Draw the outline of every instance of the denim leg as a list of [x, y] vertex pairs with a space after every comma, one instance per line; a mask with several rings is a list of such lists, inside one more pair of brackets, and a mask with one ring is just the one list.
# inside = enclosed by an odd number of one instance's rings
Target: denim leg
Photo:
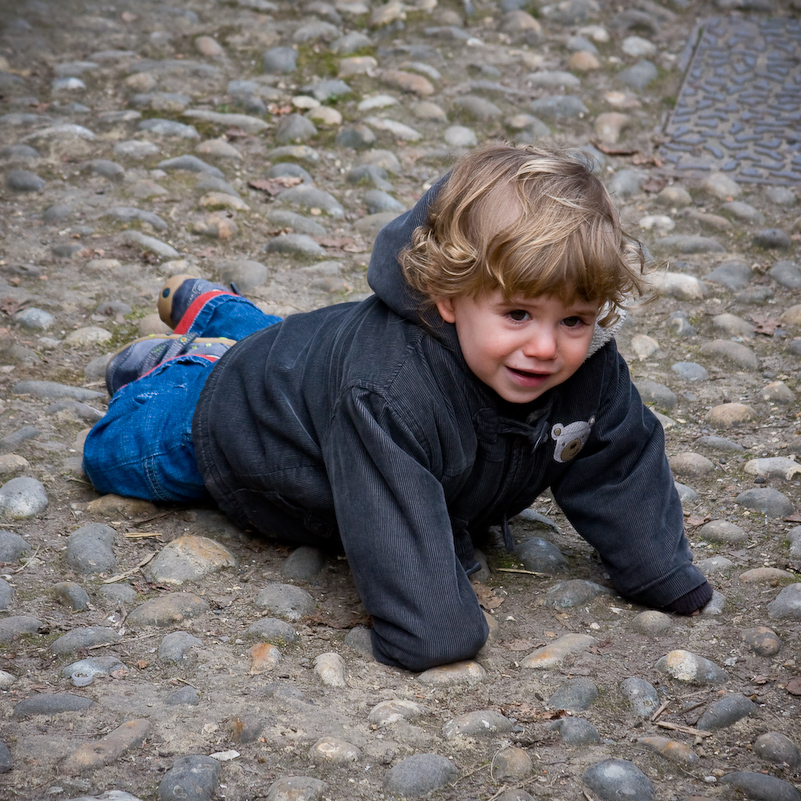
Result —
[[188, 502], [208, 497], [196, 461], [191, 432], [193, 415], [201, 390], [214, 365], [213, 361], [199, 356], [181, 356], [164, 363], [143, 377], [121, 388], [111, 400], [107, 413], [89, 432], [84, 446], [83, 465], [85, 473], [99, 492], [153, 500]]
[[243, 297], [225, 293], [214, 295], [204, 302], [202, 294], [189, 308], [175, 329], [176, 333], [193, 333], [203, 337], [226, 337], [238, 341], [255, 332], [281, 321], [280, 317], [265, 314], [250, 301]]

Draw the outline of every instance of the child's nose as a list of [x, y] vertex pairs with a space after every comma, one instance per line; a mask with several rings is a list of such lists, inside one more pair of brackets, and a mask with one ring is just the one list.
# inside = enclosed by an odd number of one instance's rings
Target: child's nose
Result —
[[557, 349], [556, 338], [553, 331], [545, 327], [541, 327], [528, 339], [523, 348], [523, 351], [526, 356], [540, 360], [550, 360], [555, 358]]

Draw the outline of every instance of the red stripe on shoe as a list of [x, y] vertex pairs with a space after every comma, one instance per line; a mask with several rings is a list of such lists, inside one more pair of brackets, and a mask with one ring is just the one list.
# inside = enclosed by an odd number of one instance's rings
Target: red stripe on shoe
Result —
[[232, 295], [232, 293], [225, 292], [221, 290], [214, 290], [199, 295], [192, 303], [183, 316], [174, 330], [175, 334], [183, 334], [187, 333], [205, 304], [211, 299], [219, 295]]

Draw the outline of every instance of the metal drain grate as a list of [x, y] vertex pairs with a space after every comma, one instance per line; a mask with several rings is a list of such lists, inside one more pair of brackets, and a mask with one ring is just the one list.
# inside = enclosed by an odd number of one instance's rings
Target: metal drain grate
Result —
[[717, 171], [729, 173], [736, 181], [771, 184], [801, 184], [801, 21], [789, 18], [752, 20], [741, 18], [714, 18], [704, 22], [674, 110], [665, 127], [666, 142], [660, 147], [660, 156], [675, 167], [678, 174], [702, 174]]

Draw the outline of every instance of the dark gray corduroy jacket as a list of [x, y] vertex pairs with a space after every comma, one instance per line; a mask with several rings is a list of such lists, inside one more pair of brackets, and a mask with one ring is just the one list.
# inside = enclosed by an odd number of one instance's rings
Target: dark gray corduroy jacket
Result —
[[193, 437], [200, 469], [208, 489], [224, 512], [243, 527], [305, 544], [342, 543], [364, 606], [373, 618], [372, 645], [378, 661], [417, 670], [475, 656], [489, 632], [467, 574], [476, 566], [471, 536], [523, 510], [548, 486], [574, 527], [598, 551], [616, 589], [628, 599], [661, 608], [704, 583], [684, 538], [682, 510], [665, 456], [662, 427], [641, 401], [612, 340], [596, 351], [570, 379], [530, 405], [507, 404], [471, 373], [461, 354], [454, 327], [438, 319], [422, 320], [419, 300], [404, 281], [396, 256], [426, 215], [432, 193], [379, 233], [367, 277], [376, 294], [360, 303], [338, 305], [293, 316], [238, 343], [214, 367], [194, 416]]

